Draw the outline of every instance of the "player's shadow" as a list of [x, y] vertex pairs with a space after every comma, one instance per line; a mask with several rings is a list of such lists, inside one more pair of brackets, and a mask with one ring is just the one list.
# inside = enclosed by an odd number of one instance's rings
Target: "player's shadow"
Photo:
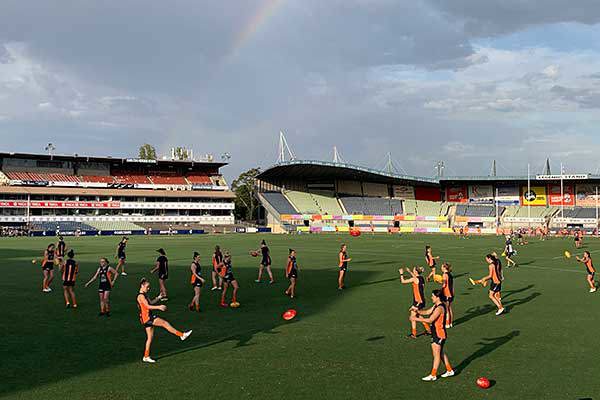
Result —
[[[492, 304], [490, 299], [490, 304], [483, 305], [472, 307], [466, 310], [465, 314], [454, 321], [454, 325], [460, 325], [480, 316], [485, 315], [497, 310], [496, 306]], [[511, 312], [514, 308], [527, 303], [542, 295], [538, 292], [535, 292], [524, 298], [505, 301], [507, 296], [504, 297], [502, 302], [505, 309], [505, 313]], [[520, 292], [528, 289], [520, 289], [513, 292], [512, 294]]]
[[463, 360], [457, 365], [455, 367], [456, 372], [459, 374], [464, 370], [474, 361], [478, 359], [486, 356], [494, 351], [500, 347], [506, 344], [512, 340], [520, 335], [520, 331], [516, 330], [504, 336], [497, 337], [491, 338], [484, 338], [476, 344], [481, 346], [473, 353]]

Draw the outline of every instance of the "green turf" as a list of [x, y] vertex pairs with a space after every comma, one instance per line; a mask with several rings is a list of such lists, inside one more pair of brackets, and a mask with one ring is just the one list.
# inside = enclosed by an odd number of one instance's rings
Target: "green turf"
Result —
[[[64, 310], [60, 281], [55, 281], [53, 294], [40, 293], [40, 264], [32, 265], [31, 259], [39, 256], [49, 239], [0, 239], [2, 317], [0, 325], [0, 397], [29, 399], [186, 398], [232, 399], [478, 399], [578, 399], [600, 394], [600, 384], [597, 377], [598, 294], [588, 294], [583, 267], [560, 258], [563, 251], [572, 247], [572, 240], [553, 239], [518, 248], [519, 269], [505, 270], [503, 299], [510, 313], [497, 318], [483, 288], [469, 286], [467, 276], [481, 277], [487, 269], [482, 256], [491, 250], [502, 251], [502, 238], [472, 238], [464, 240], [440, 236], [294, 236], [265, 236], [272, 250], [277, 284], [254, 284], [257, 260], [248, 255], [248, 249], [258, 247], [260, 236], [234, 235], [190, 237], [132, 237], [128, 246], [129, 276], [118, 280], [112, 295], [112, 318], [98, 318], [96, 284], [85, 290], [82, 285], [94, 271], [98, 256], [113, 256], [116, 238], [68, 238], [68, 245], [76, 249], [82, 269], [76, 289], [81, 307], [77, 310]], [[411, 287], [398, 283], [398, 266], [422, 264], [424, 244], [432, 244], [435, 253], [454, 265], [457, 296], [455, 304], [456, 322], [445, 347], [459, 374], [454, 378], [427, 384], [419, 380], [431, 369], [430, 341], [426, 336], [413, 341], [405, 337], [408, 331], [407, 312], [411, 299]], [[178, 328], [195, 330], [185, 343], [163, 331], [157, 333], [152, 351], [159, 363], [147, 366], [140, 362], [145, 336], [138, 322], [135, 300], [139, 278], [147, 276], [158, 246], [165, 247], [171, 260], [169, 309], [161, 315]], [[185, 307], [192, 295], [188, 274], [192, 250], [200, 250], [204, 266], [215, 243], [232, 250], [234, 271], [241, 285], [238, 310], [217, 308], [218, 293], [203, 292], [201, 314], [190, 313]], [[283, 267], [289, 246], [296, 248], [301, 269], [297, 300], [284, 297]], [[347, 241], [352, 259], [347, 291], [336, 291], [336, 258], [340, 242]], [[486, 392], [474, 386], [477, 376], [487, 376], [496, 383]], [[299, 311], [294, 322], [284, 323], [280, 313], [292, 306]], [[586, 244], [587, 250], [600, 253], [600, 244], [591, 238]], [[152, 277], [154, 293], [157, 287], [156, 277]], [[436, 285], [427, 284], [427, 293]]]

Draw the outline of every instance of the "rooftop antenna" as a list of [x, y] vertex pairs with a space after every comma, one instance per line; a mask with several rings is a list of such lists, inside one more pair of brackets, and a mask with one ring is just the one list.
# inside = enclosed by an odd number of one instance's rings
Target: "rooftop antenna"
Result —
[[343, 160], [340, 154], [337, 149], [337, 146], [333, 146], [333, 163], [339, 163], [343, 162]]
[[[546, 161], [544, 174], [547, 175], [551, 175], [551, 170], [549, 157], [548, 159], [547, 157]], [[562, 174], [562, 171], [561, 172]]]
[[489, 176], [496, 177], [497, 175], [497, 171], [496, 160], [494, 159], [492, 163], [491, 175]]
[[291, 161], [296, 159], [296, 157], [290, 148], [288, 144], [284, 134], [283, 131], [280, 131], [279, 139], [278, 154], [278, 163], [285, 162], [286, 160], [286, 152], [289, 159]]
[[444, 161], [438, 161], [438, 162], [435, 167], [437, 172], [437, 176], [438, 178], [442, 178], [444, 175], [445, 164]]

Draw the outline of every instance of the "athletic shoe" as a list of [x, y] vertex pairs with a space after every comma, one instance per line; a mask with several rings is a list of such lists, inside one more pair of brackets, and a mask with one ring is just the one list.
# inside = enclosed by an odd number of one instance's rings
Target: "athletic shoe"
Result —
[[268, 283], [271, 285], [275, 283], [275, 282], [276, 281], [272, 280]]
[[47, 292], [51, 292], [52, 290], [52, 288], [48, 287], [47, 290]]
[[71, 308], [71, 304], [67, 303], [66, 306], [67, 309]]
[[417, 336], [416, 336], [411, 333], [407, 335], [407, 337], [413, 339], [417, 339]]
[[184, 334], [180, 337], [183, 342], [185, 340], [191, 335], [192, 331], [193, 330], [189, 330], [189, 331], [182, 333]]
[[455, 374], [454, 370], [450, 370], [440, 376], [443, 378], [453, 377]]
[[592, 293], [596, 291], [598, 289], [596, 288], [590, 288], [589, 292]]
[[42, 289], [43, 292], [46, 293], [50, 292], [49, 288], [46, 288]]
[[156, 361], [150, 357], [143, 357], [142, 361], [145, 363], [156, 363]]
[[129, 275], [125, 272], [121, 272], [121, 276], [126, 276]]
[[211, 290], [212, 291], [218, 290], [218, 288], [216, 287], [212, 287]]
[[257, 279], [256, 278], [255, 283], [260, 283], [261, 281]]
[[164, 302], [168, 301], [168, 297], [163, 297], [159, 300], [162, 302]]
[[217, 289], [222, 291], [223, 290], [222, 287], [217, 287], [219, 288]]
[[188, 306], [189, 311], [194, 311], [194, 306], [191, 304], [189, 305]]
[[422, 381], [436, 381], [437, 379], [437, 377], [432, 375], [428, 375], [428, 376], [422, 378]]
[[230, 306], [226, 303], [220, 303], [220, 307], [226, 308]]
[[502, 314], [505, 310], [506, 309], [502, 308], [498, 310], [495, 315], [498, 316]]

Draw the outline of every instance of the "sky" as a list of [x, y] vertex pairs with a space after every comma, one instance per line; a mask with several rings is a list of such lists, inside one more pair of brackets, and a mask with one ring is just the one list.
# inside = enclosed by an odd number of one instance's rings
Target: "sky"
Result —
[[493, 158], [498, 162], [498, 174], [525, 174], [529, 162], [533, 172], [541, 172], [548, 156], [556, 173], [562, 161], [567, 172], [600, 172], [600, 111], [600, 1], [594, 0], [253, 0], [235, 1], [175, 0], [164, 2], [142, 0], [41, 2], [30, 0], [3, 0], [0, 6], [0, 151], [43, 152], [47, 142], [53, 142], [57, 153], [122, 156], [136, 156], [139, 145], [150, 142], [164, 155], [174, 146], [193, 147], [195, 155], [231, 153], [230, 164], [223, 171], [230, 180], [244, 170], [257, 166], [264, 168], [276, 163], [279, 131], [284, 131], [290, 146], [298, 159], [332, 160], [335, 145], [345, 162], [382, 169], [389, 152], [397, 172], [433, 177], [438, 160], [446, 162], [445, 175], [488, 175]]

